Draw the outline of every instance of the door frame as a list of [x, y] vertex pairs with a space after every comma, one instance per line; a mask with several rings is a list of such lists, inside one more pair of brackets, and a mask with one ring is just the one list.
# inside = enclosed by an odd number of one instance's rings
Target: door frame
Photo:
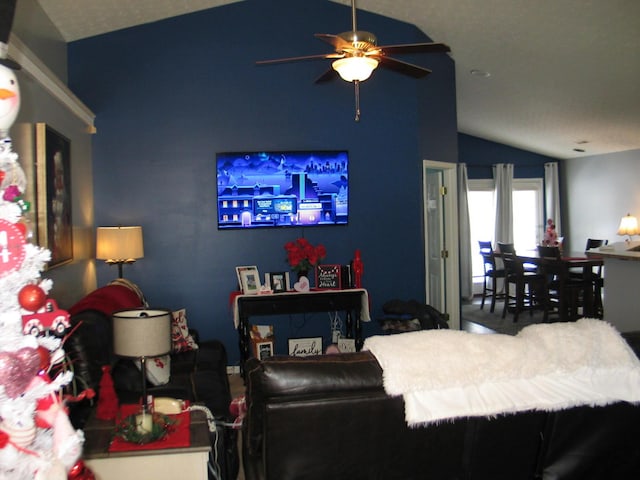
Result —
[[423, 160], [422, 170], [423, 184], [423, 210], [425, 279], [425, 298], [429, 304], [429, 288], [428, 261], [429, 257], [427, 237], [429, 233], [427, 225], [427, 190], [426, 173], [428, 169], [441, 171], [443, 176], [443, 183], [448, 193], [443, 198], [444, 205], [443, 226], [445, 242], [443, 247], [448, 251], [448, 257], [444, 264], [445, 274], [445, 283], [444, 281], [446, 312], [449, 316], [449, 327], [456, 330], [460, 330], [460, 291], [458, 225], [457, 176], [457, 163], [452, 163], [429, 160]]

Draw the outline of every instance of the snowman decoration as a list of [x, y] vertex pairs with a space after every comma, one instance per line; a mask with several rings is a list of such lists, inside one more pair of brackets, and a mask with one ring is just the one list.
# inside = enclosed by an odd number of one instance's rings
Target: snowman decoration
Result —
[[82, 431], [73, 430], [59, 392], [72, 380], [73, 374], [63, 368], [57, 368], [64, 359], [63, 337], [51, 334], [33, 335], [23, 333], [23, 315], [33, 313], [44, 305], [53, 283], [48, 279], [42, 279], [40, 274], [51, 257], [51, 252], [26, 241], [31, 235], [29, 223], [25, 221], [31, 207], [23, 198], [27, 185], [26, 178], [14, 151], [9, 132], [18, 114], [20, 106], [20, 92], [16, 73], [21, 66], [7, 57], [8, 39], [14, 16], [16, 0], [0, 0], [0, 479], [37, 479], [58, 480], [90, 478], [79, 460], [84, 439]]

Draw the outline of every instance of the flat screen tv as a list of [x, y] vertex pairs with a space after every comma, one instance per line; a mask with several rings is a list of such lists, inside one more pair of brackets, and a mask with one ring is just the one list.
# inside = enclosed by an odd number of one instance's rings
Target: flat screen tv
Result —
[[217, 212], [219, 229], [244, 229], [333, 225], [344, 225], [348, 223], [349, 160], [347, 151], [322, 151], [311, 151], [226, 152], [216, 154], [217, 180]]

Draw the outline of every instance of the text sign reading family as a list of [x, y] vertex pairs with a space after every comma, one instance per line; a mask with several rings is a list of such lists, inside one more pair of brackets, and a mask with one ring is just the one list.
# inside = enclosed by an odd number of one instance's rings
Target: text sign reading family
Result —
[[311, 338], [296, 338], [288, 340], [288, 348], [290, 356], [301, 356], [318, 355], [322, 354], [322, 337], [313, 337]]
[[318, 265], [316, 268], [316, 287], [320, 289], [341, 289], [341, 265]]

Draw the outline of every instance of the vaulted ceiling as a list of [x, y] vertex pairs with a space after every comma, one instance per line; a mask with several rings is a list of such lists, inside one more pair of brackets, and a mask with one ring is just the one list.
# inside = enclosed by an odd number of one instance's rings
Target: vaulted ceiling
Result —
[[[640, 0], [358, 0], [357, 8], [415, 24], [435, 41], [449, 44], [456, 66], [458, 128], [460, 132], [557, 158], [569, 158], [610, 153], [640, 148]], [[83, 0], [80, 9], [77, 0], [38, 0], [66, 41], [72, 41], [132, 26], [234, 2], [239, 0]], [[384, 32], [375, 32], [382, 45]], [[351, 0], [333, 0], [349, 6]], [[366, 31], [366, 24], [358, 27]]]

